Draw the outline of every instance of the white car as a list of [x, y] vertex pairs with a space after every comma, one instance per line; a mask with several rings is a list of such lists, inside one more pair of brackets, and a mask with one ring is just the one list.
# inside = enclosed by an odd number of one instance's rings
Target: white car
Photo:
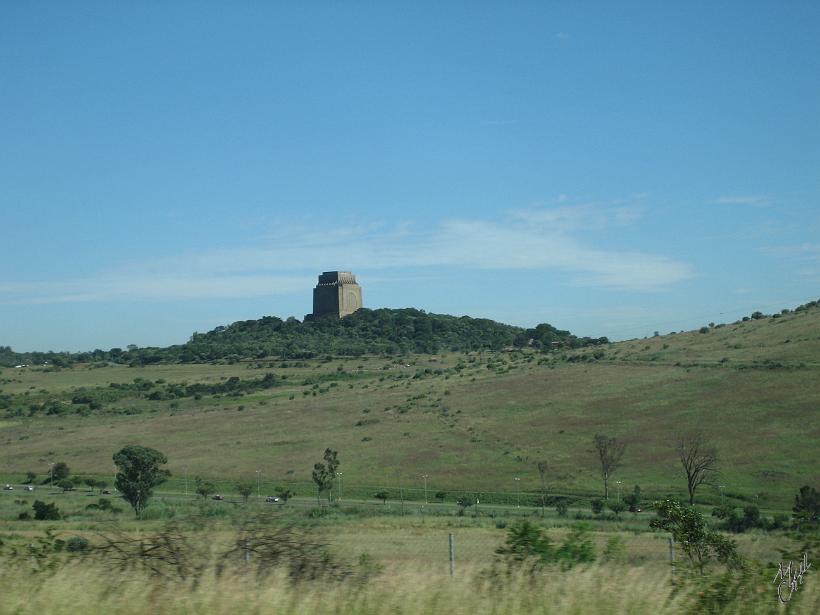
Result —
[[29, 492], [33, 492], [34, 490], [34, 486], [30, 485], [25, 485], [24, 488], [25, 491]]
[[9, 484], [5, 484], [4, 488], [2, 489], [7, 490], [13, 490], [13, 487]]
[[266, 502], [271, 503], [278, 503], [280, 500], [280, 498], [275, 496], [270, 496], [266, 497]]

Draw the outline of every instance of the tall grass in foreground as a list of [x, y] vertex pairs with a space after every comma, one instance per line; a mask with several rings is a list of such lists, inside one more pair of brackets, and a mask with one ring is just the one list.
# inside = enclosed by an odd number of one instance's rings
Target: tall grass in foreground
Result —
[[773, 585], [756, 587], [746, 598], [717, 611], [707, 611], [692, 602], [697, 593], [673, 593], [668, 568], [655, 566], [593, 565], [564, 572], [555, 569], [533, 579], [519, 575], [489, 584], [478, 570], [459, 569], [456, 578], [412, 568], [392, 568], [365, 582], [312, 581], [294, 584], [282, 575], [259, 580], [253, 575], [236, 574], [219, 578], [208, 572], [196, 588], [180, 582], [161, 581], [137, 571], [122, 573], [79, 561], [49, 571], [33, 572], [8, 567], [9, 561], [0, 561], [0, 613], [20, 615], [97, 615], [121, 615], [141, 613], [178, 615], [326, 614], [399, 615], [445, 613], [454, 615], [483, 613], [516, 615], [629, 613], [636, 614], [719, 612], [737, 614], [780, 613], [811, 614], [820, 612], [820, 592], [816, 587], [818, 579], [811, 575], [788, 610], [778, 606]]

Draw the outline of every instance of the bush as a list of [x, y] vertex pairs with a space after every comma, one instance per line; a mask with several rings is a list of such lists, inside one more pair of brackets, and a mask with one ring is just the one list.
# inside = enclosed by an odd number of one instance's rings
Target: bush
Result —
[[53, 503], [47, 504], [41, 501], [36, 500], [33, 505], [35, 520], [57, 520], [61, 519], [61, 515], [57, 506]]
[[89, 547], [89, 543], [87, 539], [77, 536], [72, 536], [66, 543], [66, 547], [67, 551], [76, 553], [79, 552], [83, 552], [87, 551]]
[[568, 513], [568, 504], [565, 500], [561, 499], [556, 504], [556, 510], [559, 517], [566, 517]]
[[706, 567], [713, 561], [717, 561], [730, 570], [742, 567], [742, 559], [736, 549], [736, 543], [708, 527], [701, 514], [694, 508], [673, 500], [654, 503], [658, 517], [650, 522], [650, 527], [671, 533], [693, 568], [703, 575]]
[[74, 490], [75, 487], [74, 482], [68, 479], [57, 481], [56, 486], [59, 487], [64, 492]]
[[616, 516], [623, 512], [626, 508], [626, 504], [621, 501], [612, 501], [607, 504], [607, 506]]
[[592, 499], [591, 502], [591, 509], [593, 513], [597, 515], [604, 511], [604, 504], [603, 500], [599, 499]]

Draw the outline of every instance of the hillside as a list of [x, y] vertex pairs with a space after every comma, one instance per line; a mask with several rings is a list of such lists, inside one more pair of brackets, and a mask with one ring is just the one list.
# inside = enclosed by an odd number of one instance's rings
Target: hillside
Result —
[[0, 366], [11, 367], [22, 364], [67, 366], [74, 363], [111, 362], [135, 366], [156, 363], [188, 363], [273, 357], [287, 359], [302, 359], [326, 356], [360, 356], [366, 354], [396, 355], [410, 352], [432, 354], [444, 351], [497, 350], [511, 346], [540, 348], [549, 347], [554, 343], [574, 348], [607, 343], [608, 339], [579, 337], [545, 323], [526, 329], [485, 319], [434, 314], [411, 308], [403, 309], [362, 309], [344, 319], [324, 318], [302, 322], [294, 318], [285, 320], [269, 316], [256, 320], [239, 321], [227, 326], [220, 326], [207, 333], [194, 333], [188, 343], [162, 348], [155, 347], [101, 350], [79, 353], [15, 353], [10, 347], [0, 347]]
[[[673, 440], [680, 432], [703, 428], [718, 447], [722, 483], [728, 497], [786, 509], [799, 485], [820, 483], [820, 420], [820, 308], [813, 304], [797, 311], [696, 331], [579, 349], [562, 349], [545, 353], [530, 347], [505, 351], [475, 351], [390, 357], [239, 361], [228, 364], [162, 364], [133, 367], [103, 364], [57, 370], [47, 367], [0, 370], [0, 473], [46, 472], [50, 461], [66, 461], [75, 472], [107, 473], [113, 451], [128, 443], [141, 443], [167, 452], [174, 475], [200, 474], [228, 481], [260, 471], [265, 485], [292, 483], [309, 491], [310, 471], [326, 446], [340, 451], [346, 484], [367, 496], [373, 485], [403, 486], [410, 492], [421, 488], [421, 474], [429, 475], [430, 489], [507, 492], [537, 490], [536, 459], [548, 460], [550, 491], [582, 497], [597, 492], [600, 482], [590, 447], [595, 432], [619, 437], [628, 445], [618, 477], [626, 487], [639, 484], [649, 496], [682, 492]], [[703, 498], [719, 499], [716, 488], [703, 488]]]

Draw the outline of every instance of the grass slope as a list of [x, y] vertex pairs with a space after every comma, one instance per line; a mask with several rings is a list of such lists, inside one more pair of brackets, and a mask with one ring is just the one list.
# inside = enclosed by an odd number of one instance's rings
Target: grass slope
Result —
[[[69, 399], [76, 387], [106, 387], [110, 382], [130, 383], [138, 376], [164, 392], [170, 383], [219, 383], [230, 377], [250, 379], [274, 372], [278, 386], [240, 396], [224, 395], [151, 400], [139, 395], [114, 399], [85, 417], [74, 413], [52, 416], [22, 414], [0, 420], [0, 474], [12, 477], [29, 470], [45, 474], [51, 461], [66, 461], [75, 472], [110, 474], [112, 453], [127, 443], [141, 443], [167, 453], [175, 476], [199, 474], [232, 481], [260, 470], [264, 483], [309, 482], [312, 467], [327, 446], [338, 450], [348, 488], [390, 485], [421, 489], [423, 473], [429, 475], [429, 489], [515, 492], [518, 475], [522, 492], [537, 490], [536, 460], [547, 459], [549, 488], [553, 492], [592, 494], [601, 488], [590, 443], [598, 431], [627, 441], [627, 454], [615, 478], [627, 489], [638, 483], [650, 496], [683, 491], [673, 447], [677, 432], [705, 429], [719, 448], [722, 483], [727, 494], [757, 502], [762, 508], [787, 508], [799, 485], [820, 483], [820, 420], [820, 307], [798, 312], [711, 329], [547, 354], [531, 351], [458, 353], [395, 359], [374, 356], [330, 361], [242, 362], [231, 365], [159, 365], [143, 367], [72, 368], [52, 373], [38, 368], [0, 370], [0, 389], [17, 403], [24, 398], [36, 405], [50, 398]], [[703, 497], [717, 499], [717, 490], [704, 487]]]

